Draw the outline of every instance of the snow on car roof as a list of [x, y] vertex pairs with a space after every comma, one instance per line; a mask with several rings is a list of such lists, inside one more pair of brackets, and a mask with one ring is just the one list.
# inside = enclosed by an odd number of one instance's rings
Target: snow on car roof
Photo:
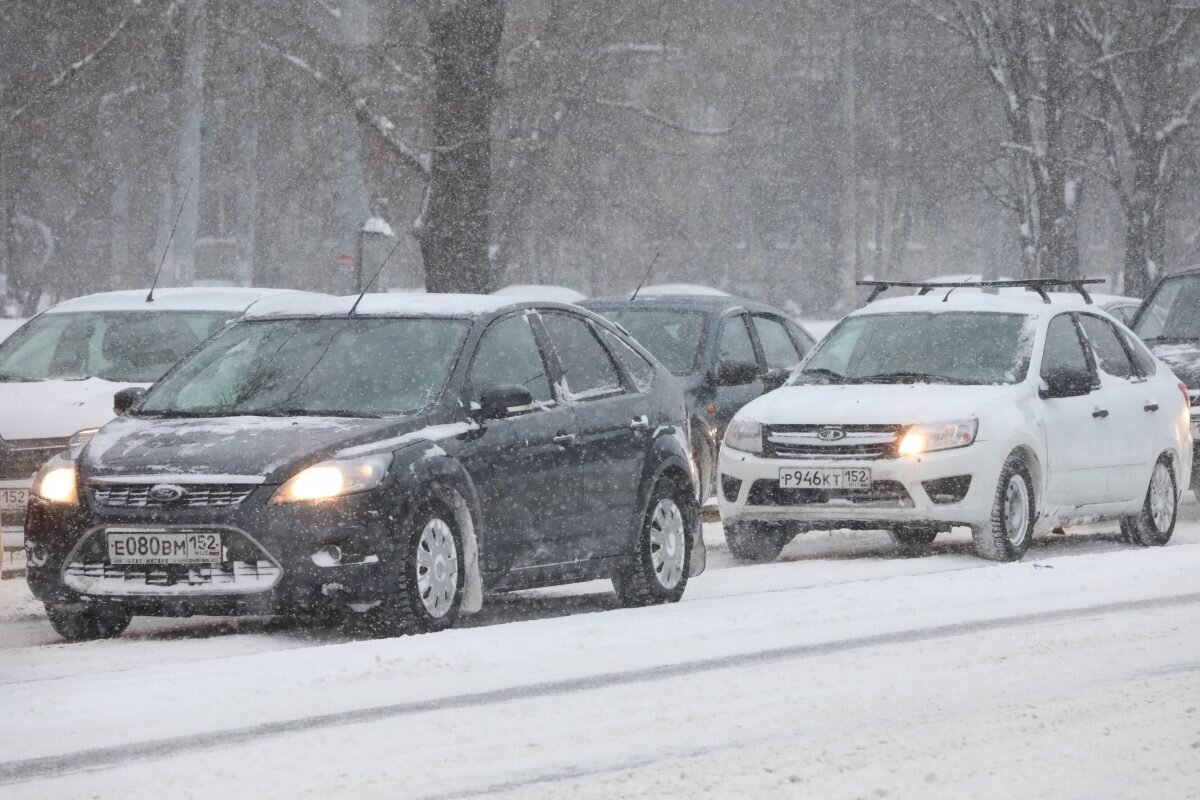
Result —
[[1098, 303], [1087, 304], [1081, 296], [1074, 292], [1050, 293], [1051, 303], [1047, 304], [1036, 292], [1023, 290], [992, 294], [969, 288], [949, 289], [934, 289], [926, 295], [912, 295], [878, 299], [852, 312], [849, 316], [884, 313], [909, 312], [937, 313], [954, 311], [1003, 312], [1039, 317], [1058, 312], [1064, 308], [1086, 308], [1103, 311]]
[[[410, 292], [398, 293], [371, 293], [364, 296], [355, 311], [356, 316], [424, 316], [471, 317], [489, 313], [518, 303], [513, 297], [489, 295]], [[283, 299], [264, 302], [255, 306], [246, 316], [250, 318], [310, 316], [346, 316], [358, 298], [357, 294], [341, 297], [328, 297], [320, 296], [296, 301]]]
[[646, 286], [639, 290], [638, 295], [697, 295], [706, 296], [729, 297], [729, 294], [718, 289], [702, 285], [675, 283]]
[[493, 292], [493, 296], [508, 298], [513, 301], [525, 300], [576, 303], [581, 300], [585, 299], [585, 295], [569, 287], [550, 285], [529, 285], [512, 285], [504, 287]]
[[240, 313], [260, 300], [288, 298], [292, 303], [302, 298], [314, 298], [323, 296], [314, 293], [282, 289], [228, 287], [185, 287], [155, 289], [153, 302], [146, 302], [148, 289], [115, 291], [86, 295], [61, 302], [47, 310], [47, 314], [110, 311], [225, 311]]

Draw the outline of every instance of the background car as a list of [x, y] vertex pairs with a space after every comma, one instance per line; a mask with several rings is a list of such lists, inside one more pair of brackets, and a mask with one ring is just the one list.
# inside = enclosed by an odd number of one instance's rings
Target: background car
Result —
[[1139, 298], [1104, 294], [1091, 294], [1093, 303], [1125, 325], [1131, 325], [1142, 302]]
[[482, 604], [483, 593], [609, 577], [626, 606], [676, 601], [704, 562], [683, 392], [667, 371], [626, 334], [598, 316], [566, 304], [519, 303], [488, 296], [374, 295], [259, 308], [215, 336], [151, 388], [129, 412], [106, 425], [74, 457], [45, 465], [35, 482], [27, 523], [28, 583], [59, 633], [70, 640], [118, 635], [135, 614], [161, 615], [322, 612], [360, 613], [389, 633], [441, 630]]
[[781, 384], [814, 344], [814, 338], [777, 308], [712, 291], [682, 295], [638, 293], [637, 298], [596, 298], [580, 303], [620, 324], [682, 381], [686, 393], [691, 424], [692, 448], [701, 480], [701, 496], [707, 500], [713, 490], [717, 449], [728, 423], [742, 406]]
[[0, 451], [0, 520], [5, 550], [21, 548], [23, 515], [32, 476], [47, 459], [66, 448], [74, 435], [97, 428], [113, 416], [113, 392], [129, 385], [148, 385], [165, 373], [176, 361], [253, 304], [270, 297], [313, 297], [308, 293], [285, 290], [240, 288], [170, 288], [156, 290], [153, 302], [147, 302], [145, 290], [108, 292], [67, 300], [30, 319], [0, 343]]

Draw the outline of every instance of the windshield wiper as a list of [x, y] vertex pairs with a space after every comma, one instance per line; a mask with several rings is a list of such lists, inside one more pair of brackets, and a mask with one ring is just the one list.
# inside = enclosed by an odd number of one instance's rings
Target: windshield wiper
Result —
[[1157, 336], [1143, 339], [1144, 343], [1192, 343], [1197, 342], [1197, 337], [1167, 336]]
[[0, 373], [0, 382], [38, 382], [44, 379], [27, 378], [17, 375], [7, 374]]
[[843, 383], [847, 381], [847, 376], [832, 370], [822, 367], [815, 367], [817, 368], [806, 369], [801, 372], [802, 375], [813, 375], [827, 378], [838, 383]]
[[950, 384], [969, 385], [975, 382], [951, 376], [912, 371], [898, 371], [900, 372], [882, 373], [853, 378], [854, 383], [898, 383], [921, 382], [946, 383]]
[[346, 409], [299, 409], [289, 408], [287, 409], [275, 409], [241, 412], [248, 414], [259, 416], [283, 417], [292, 416], [319, 416], [378, 419], [382, 416], [378, 414]]

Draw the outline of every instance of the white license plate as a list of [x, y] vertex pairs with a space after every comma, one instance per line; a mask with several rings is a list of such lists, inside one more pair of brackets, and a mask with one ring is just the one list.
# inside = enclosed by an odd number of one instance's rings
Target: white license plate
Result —
[[221, 534], [209, 531], [160, 531], [110, 529], [106, 530], [107, 547], [109, 562], [114, 565], [212, 564], [221, 562]]
[[17, 511], [24, 511], [28, 497], [28, 490], [24, 488], [0, 488], [0, 511], [10, 512]]
[[867, 468], [781, 468], [779, 472], [779, 486], [786, 489], [870, 489], [872, 484], [871, 470]]

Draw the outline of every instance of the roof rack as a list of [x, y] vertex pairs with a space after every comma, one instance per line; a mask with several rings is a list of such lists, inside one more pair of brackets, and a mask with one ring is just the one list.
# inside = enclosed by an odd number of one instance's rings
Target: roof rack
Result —
[[[874, 287], [866, 303], [871, 302], [884, 292], [894, 287], [919, 289], [918, 294], [922, 296], [936, 289], [975, 288], [1023, 288], [1038, 293], [1046, 304], [1051, 302], [1046, 290], [1052, 288], [1070, 287], [1079, 293], [1088, 305], [1093, 302], [1084, 285], [1102, 284], [1107, 280], [1102, 278], [1080, 278], [1078, 279], [1041, 279], [941, 282], [893, 281], [877, 281], [873, 280], [857, 281], [857, 285]], [[948, 291], [944, 301], [950, 296]]]

